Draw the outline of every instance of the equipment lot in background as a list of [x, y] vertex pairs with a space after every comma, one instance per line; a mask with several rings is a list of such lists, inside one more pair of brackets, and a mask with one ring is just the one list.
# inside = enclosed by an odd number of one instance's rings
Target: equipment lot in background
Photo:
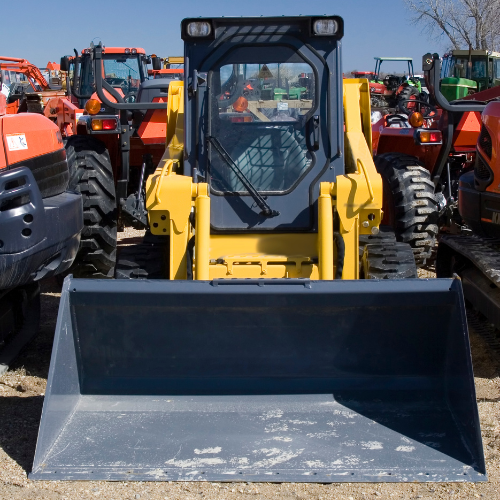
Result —
[[[390, 499], [432, 499], [436, 498], [465, 499], [481, 498], [485, 500], [497, 499], [500, 488], [500, 370], [490, 354], [489, 348], [470, 324], [470, 332], [477, 396], [489, 483], [387, 483], [377, 484], [361, 483], [325, 484], [290, 483], [284, 484], [252, 483], [196, 483], [58, 482], [32, 482], [27, 480], [26, 475], [31, 469], [46, 383], [60, 294], [60, 289], [55, 280], [50, 280], [42, 285], [42, 312], [41, 331], [18, 360], [13, 370], [0, 378], [0, 498], [16, 500], [45, 499], [55, 500], [100, 499], [105, 500], [224, 499], [241, 498], [258, 499], [263, 498], [356, 500], [373, 498]], [[121, 247], [140, 242], [143, 232], [127, 228], [119, 237]], [[433, 272], [421, 271], [421, 278], [433, 278]]]

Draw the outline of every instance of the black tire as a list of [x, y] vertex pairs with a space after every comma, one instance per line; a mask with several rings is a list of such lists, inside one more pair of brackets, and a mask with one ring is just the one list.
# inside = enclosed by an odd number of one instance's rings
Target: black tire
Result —
[[398, 103], [405, 100], [409, 100], [413, 98], [417, 100], [419, 100], [420, 96], [420, 92], [419, 92], [417, 87], [412, 86], [408, 85], [408, 86], [404, 87], [402, 91], [398, 94], [397, 99], [396, 99]]
[[165, 237], [151, 235], [150, 233], [146, 233], [142, 243], [121, 248], [119, 253], [119, 257], [116, 264], [115, 279], [168, 279], [168, 263], [166, 257], [169, 244], [169, 239]]
[[415, 157], [398, 153], [387, 153], [376, 156], [374, 159], [377, 170], [381, 174], [384, 185], [384, 197], [383, 208], [384, 212], [383, 223], [393, 228], [398, 241], [407, 243], [412, 247], [415, 257], [415, 261], [418, 267], [423, 266], [430, 257], [435, 246], [438, 229], [437, 225], [439, 214], [438, 202], [434, 193], [435, 188], [429, 173]]
[[364, 248], [364, 254], [363, 265], [361, 268], [361, 276], [365, 279], [397, 279], [418, 278], [418, 274], [412, 250], [408, 244], [393, 241], [383, 240], [379, 243], [373, 243], [367, 244]]
[[113, 278], [116, 259], [117, 231], [117, 210], [115, 188], [113, 172], [109, 154], [102, 142], [88, 136], [70, 136], [66, 143], [66, 149], [70, 175], [69, 189], [82, 193], [84, 214], [84, 228], [82, 232], [79, 252], [70, 271], [76, 277]]

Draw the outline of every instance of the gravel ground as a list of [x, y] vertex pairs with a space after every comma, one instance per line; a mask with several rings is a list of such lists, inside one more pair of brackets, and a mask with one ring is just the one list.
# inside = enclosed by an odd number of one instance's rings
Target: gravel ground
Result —
[[[83, 482], [32, 482], [27, 479], [27, 473], [31, 470], [49, 365], [53, 337], [60, 294], [60, 289], [55, 280], [49, 280], [42, 285], [42, 317], [40, 333], [26, 349], [11, 370], [0, 378], [0, 499], [56, 499], [60, 500], [87, 499], [117, 500], [206, 499], [282, 498], [312, 500], [328, 499], [355, 500], [375, 498], [386, 499], [500, 499], [500, 372], [482, 339], [475, 331], [470, 330], [477, 396], [489, 483], [414, 483], [408, 484], [390, 483], [384, 484], [358, 483], [314, 484], [290, 483], [286, 484], [254, 483], [211, 483]], [[121, 246], [139, 242], [142, 232], [128, 230], [121, 234]], [[420, 273], [421, 277], [432, 278], [434, 274], [431, 269]]]

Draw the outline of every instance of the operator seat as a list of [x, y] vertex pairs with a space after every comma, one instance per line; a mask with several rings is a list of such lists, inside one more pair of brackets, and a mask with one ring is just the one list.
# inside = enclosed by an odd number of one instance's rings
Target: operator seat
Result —
[[[293, 126], [285, 128], [247, 126], [243, 125], [235, 126], [233, 125], [226, 135], [222, 133], [219, 137], [220, 142], [244, 174], [258, 191], [285, 191], [293, 185], [309, 166], [305, 144], [300, 144], [294, 134]], [[226, 163], [220, 158], [217, 152], [212, 149], [212, 173], [217, 173], [216, 177], [222, 177], [223, 190], [234, 192], [245, 192], [246, 189], [238, 177]], [[214, 187], [218, 189], [216, 180]]]

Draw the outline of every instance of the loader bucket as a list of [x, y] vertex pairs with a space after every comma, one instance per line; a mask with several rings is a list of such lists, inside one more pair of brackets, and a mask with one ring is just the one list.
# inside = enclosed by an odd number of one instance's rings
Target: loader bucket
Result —
[[267, 482], [482, 481], [486, 479], [465, 314], [460, 282], [454, 279], [341, 281], [264, 280], [164, 281], [89, 280], [65, 279], [46, 393], [31, 479], [75, 480], [263, 481]]

